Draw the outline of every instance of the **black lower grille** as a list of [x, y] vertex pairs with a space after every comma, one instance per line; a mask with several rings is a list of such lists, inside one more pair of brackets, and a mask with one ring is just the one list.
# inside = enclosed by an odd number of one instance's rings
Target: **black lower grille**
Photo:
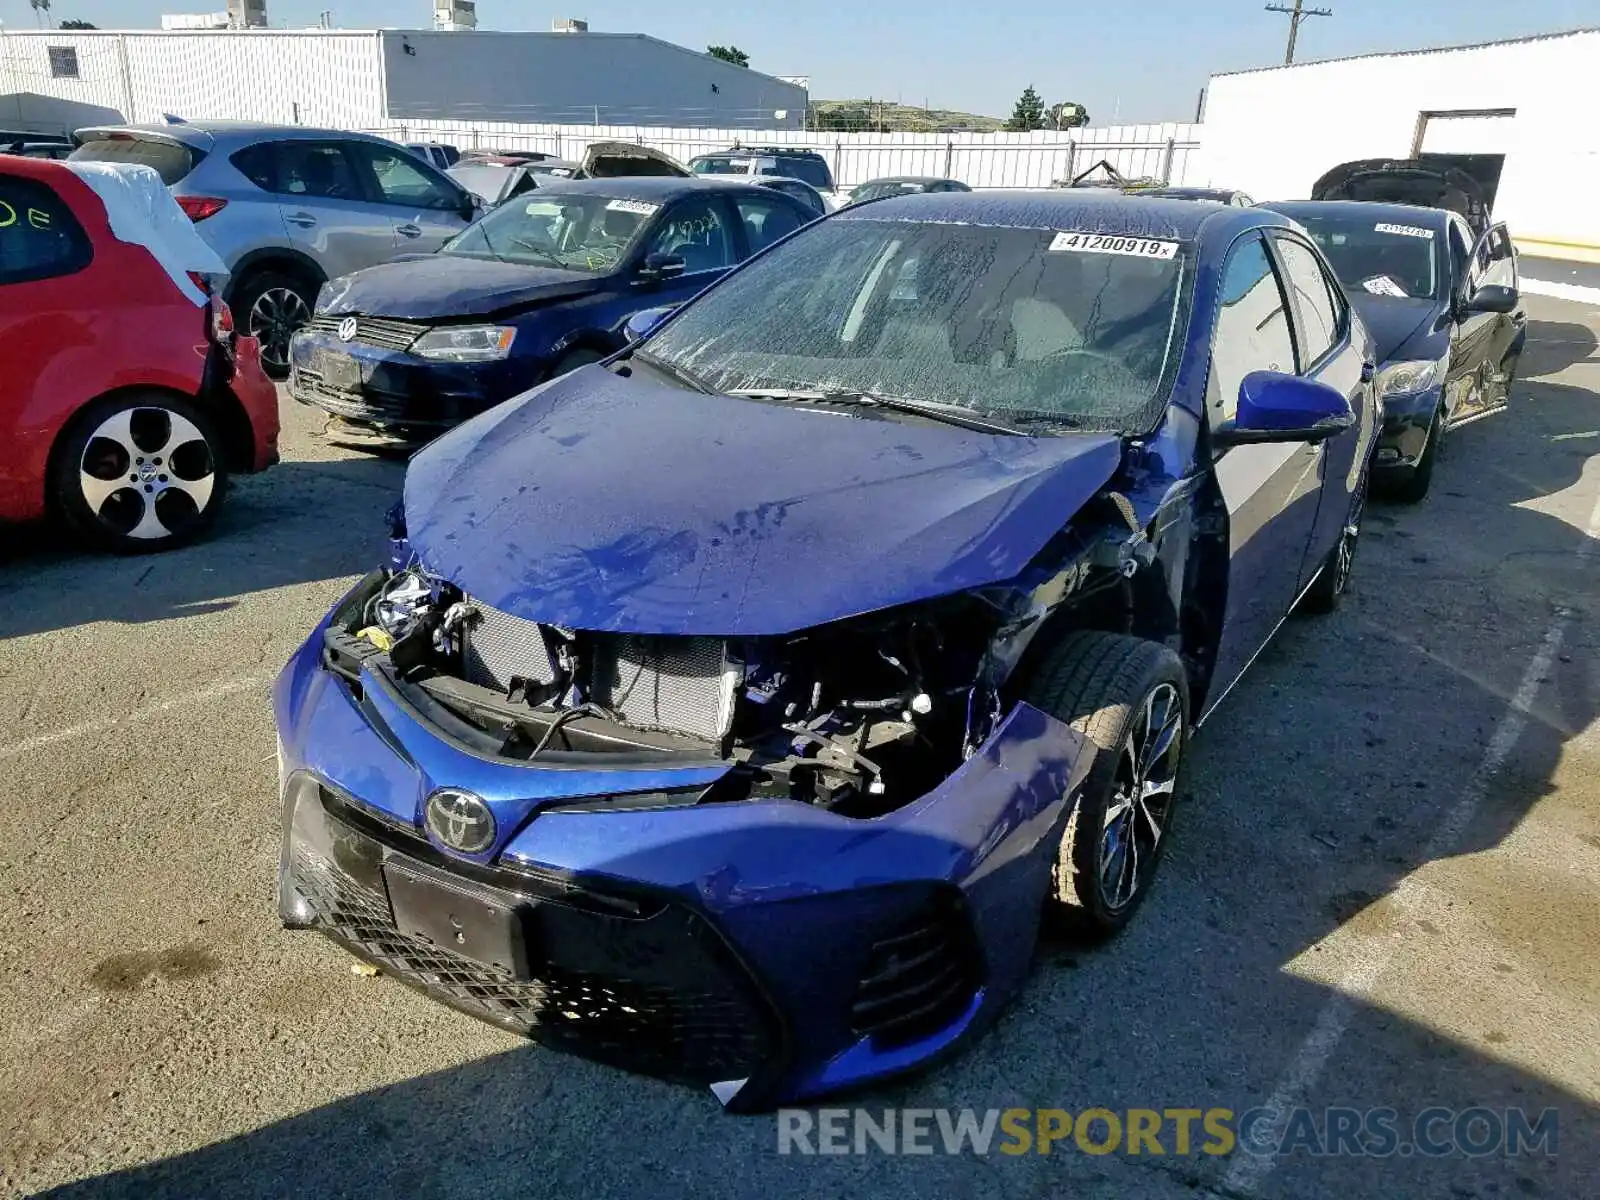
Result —
[[331, 852], [327, 857], [297, 845], [291, 859], [292, 884], [316, 912], [313, 925], [393, 974], [456, 1006], [506, 1028], [581, 1055], [651, 1075], [701, 1084], [749, 1077], [775, 1053], [779, 1040], [776, 1021], [748, 974], [709, 924], [694, 911], [667, 902], [625, 917], [544, 900], [534, 906], [536, 961], [532, 979], [519, 979], [396, 929], [380, 871], [386, 851], [369, 837], [330, 819]]
[[296, 368], [293, 374], [292, 389], [296, 399], [322, 409], [334, 415], [364, 422], [402, 424], [429, 424], [420, 418], [409, 397], [380, 391], [367, 387], [359, 393], [328, 387], [319, 373], [303, 368]]
[[950, 1025], [968, 1006], [981, 978], [981, 957], [968, 916], [958, 899], [940, 899], [892, 934], [874, 943], [857, 988], [851, 1011], [851, 1027], [859, 1036], [870, 1036], [889, 1044], [914, 1040]]

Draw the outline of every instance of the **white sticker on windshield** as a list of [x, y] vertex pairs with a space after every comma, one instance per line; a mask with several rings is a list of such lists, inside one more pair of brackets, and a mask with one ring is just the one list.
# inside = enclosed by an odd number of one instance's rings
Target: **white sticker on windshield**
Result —
[[644, 215], [654, 214], [661, 206], [648, 202], [623, 199], [615, 199], [608, 202], [606, 206], [606, 210]]
[[1050, 252], [1070, 252], [1116, 254], [1163, 260], [1175, 259], [1178, 247], [1178, 242], [1138, 237], [1077, 232], [1058, 232], [1046, 249]]
[[1374, 226], [1375, 232], [1392, 234], [1409, 237], [1430, 240], [1434, 237], [1433, 231], [1423, 228], [1391, 223], [1379, 223]]
[[1369, 294], [1405, 298], [1409, 295], [1400, 284], [1391, 277], [1385, 275], [1370, 278], [1363, 281], [1362, 286]]

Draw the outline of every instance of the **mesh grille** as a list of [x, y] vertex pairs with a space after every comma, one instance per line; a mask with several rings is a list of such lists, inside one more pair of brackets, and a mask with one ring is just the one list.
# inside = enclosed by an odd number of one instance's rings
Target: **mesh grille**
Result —
[[[356, 343], [394, 350], [405, 350], [431, 327], [425, 324], [373, 317], [358, 316], [356, 336], [352, 340]], [[339, 327], [347, 317], [342, 315], [323, 315], [312, 318], [311, 327], [314, 331], [338, 336]]]
[[470, 623], [466, 634], [465, 671], [467, 681], [505, 691], [510, 687], [512, 677], [517, 676], [542, 684], [552, 684], [558, 675], [544, 633], [536, 623], [481, 605], [477, 607], [478, 618]]
[[722, 736], [721, 677], [723, 666], [723, 643], [715, 638], [609, 636], [596, 639], [592, 691], [596, 702], [620, 714], [631, 725], [644, 729], [679, 732], [712, 741]]
[[[396, 930], [381, 883], [364, 883], [328, 860], [297, 846], [292, 859], [293, 885], [314, 907], [317, 927], [378, 963], [385, 971], [496, 1024], [586, 1056], [650, 1074], [702, 1083], [747, 1077], [775, 1050], [773, 1026], [754, 1000], [751, 984], [701, 917], [672, 906], [650, 921], [601, 917], [554, 905], [541, 910], [561, 919], [545, 931], [550, 957], [537, 966], [535, 979], [521, 980]], [[555, 957], [566, 947], [579, 947], [585, 961], [565, 964]]]

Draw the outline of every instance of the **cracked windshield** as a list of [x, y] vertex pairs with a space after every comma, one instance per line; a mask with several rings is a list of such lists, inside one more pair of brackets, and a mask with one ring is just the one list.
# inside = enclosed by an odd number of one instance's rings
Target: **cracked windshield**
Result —
[[650, 353], [717, 391], [785, 389], [864, 393], [955, 407], [1042, 432], [1060, 429], [1140, 431], [1159, 415], [1169, 366], [1175, 361], [1186, 257], [1175, 241], [1046, 229], [837, 219], [785, 244], [700, 299], [649, 342]]
[[575, 271], [602, 272], [614, 269], [626, 255], [659, 207], [651, 202], [586, 195], [565, 194], [530, 200], [516, 199], [496, 210], [446, 244], [443, 252], [524, 264], [554, 266]]

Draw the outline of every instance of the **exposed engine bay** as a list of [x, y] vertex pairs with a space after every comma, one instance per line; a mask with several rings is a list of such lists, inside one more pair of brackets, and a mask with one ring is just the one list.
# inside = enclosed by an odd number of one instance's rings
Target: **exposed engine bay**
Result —
[[982, 741], [999, 711], [987, 653], [1002, 614], [970, 596], [918, 607], [914, 613], [877, 614], [791, 635], [760, 639], [635, 635], [582, 631], [531, 622], [486, 606], [415, 567], [375, 575], [337, 612], [325, 638], [324, 665], [356, 684], [363, 664], [379, 669], [443, 734], [461, 736], [470, 728], [475, 749], [518, 760], [571, 764], [584, 757], [596, 768], [692, 759], [732, 761], [737, 767], [702, 800], [782, 795], [861, 817], [887, 812], [932, 789]]

